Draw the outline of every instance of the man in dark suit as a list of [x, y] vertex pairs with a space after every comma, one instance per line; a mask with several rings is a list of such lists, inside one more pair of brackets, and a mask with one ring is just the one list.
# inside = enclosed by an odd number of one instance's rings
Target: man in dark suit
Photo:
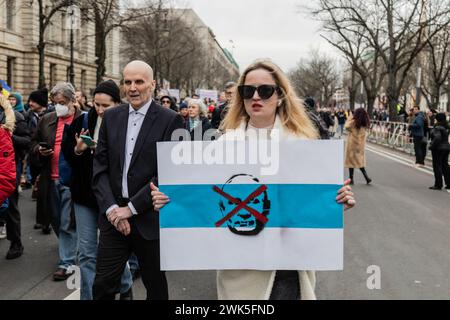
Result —
[[141, 270], [142, 279], [147, 291], [147, 299], [168, 300], [167, 280], [160, 268], [159, 237], [159, 216], [152, 204], [150, 183], [157, 180], [157, 166], [156, 143], [160, 141], [169, 141], [174, 130], [183, 128], [183, 119], [173, 111], [162, 107], [153, 101], [152, 96], [155, 86], [153, 71], [149, 65], [141, 61], [133, 61], [126, 66], [123, 72], [124, 93], [129, 104], [124, 104], [105, 113], [100, 131], [94, 159], [93, 176], [93, 188], [100, 210], [99, 225], [100, 233], [95, 281], [93, 287], [93, 299], [113, 299], [120, 290], [120, 278], [132, 251], [136, 254]]

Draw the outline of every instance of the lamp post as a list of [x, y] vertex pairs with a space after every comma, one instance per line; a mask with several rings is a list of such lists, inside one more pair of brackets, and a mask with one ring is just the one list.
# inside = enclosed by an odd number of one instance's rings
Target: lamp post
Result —
[[67, 11], [69, 16], [70, 34], [70, 56], [69, 77], [69, 82], [75, 85], [74, 59], [74, 28], [75, 30], [78, 26], [77, 19], [79, 17], [78, 8], [74, 3], [74, 0], [71, 0]]

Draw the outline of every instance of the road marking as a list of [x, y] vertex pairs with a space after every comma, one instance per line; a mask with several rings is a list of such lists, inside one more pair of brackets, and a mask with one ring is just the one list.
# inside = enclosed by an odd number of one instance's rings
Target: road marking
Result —
[[80, 289], [77, 289], [65, 298], [63, 299], [66, 300], [80, 300]]
[[366, 146], [366, 149], [371, 152], [379, 155], [394, 161], [400, 163], [418, 170], [419, 171], [426, 173], [430, 175], [434, 176], [433, 172], [429, 170], [433, 170], [430, 167], [420, 168], [415, 167], [414, 163], [409, 159], [401, 157], [397, 155], [394, 155], [383, 150], [376, 149], [372, 147]]

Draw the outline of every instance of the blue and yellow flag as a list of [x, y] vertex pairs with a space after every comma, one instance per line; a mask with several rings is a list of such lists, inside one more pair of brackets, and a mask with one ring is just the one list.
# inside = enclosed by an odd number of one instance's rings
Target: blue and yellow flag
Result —
[[4, 95], [6, 97], [8, 97], [11, 91], [11, 89], [7, 84], [6, 82], [0, 79], [0, 87], [2, 87], [2, 89], [0, 93]]

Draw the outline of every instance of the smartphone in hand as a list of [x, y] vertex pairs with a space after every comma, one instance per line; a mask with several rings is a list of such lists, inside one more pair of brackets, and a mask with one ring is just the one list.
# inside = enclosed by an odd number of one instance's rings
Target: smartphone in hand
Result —
[[80, 135], [80, 137], [83, 141], [88, 147], [94, 147], [96, 146], [96, 142], [94, 142], [92, 138], [90, 136], [84, 135]]
[[53, 149], [52, 148], [47, 142], [40, 142], [39, 145], [43, 148], [49, 150]]

